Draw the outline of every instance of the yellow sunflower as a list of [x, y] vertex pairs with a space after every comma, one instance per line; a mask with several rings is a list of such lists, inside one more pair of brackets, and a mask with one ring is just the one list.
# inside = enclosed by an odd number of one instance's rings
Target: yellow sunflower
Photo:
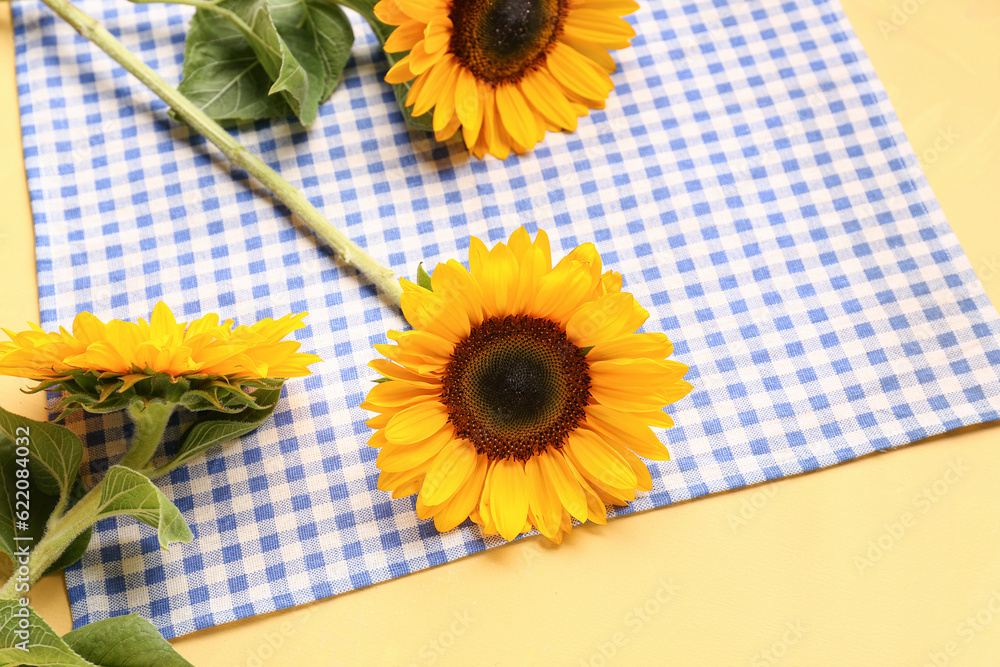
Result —
[[620, 17], [639, 8], [633, 0], [380, 0], [373, 10], [380, 21], [396, 27], [383, 46], [388, 53], [410, 52], [390, 69], [385, 80], [393, 84], [414, 80], [406, 101], [415, 117], [434, 109], [433, 128], [439, 141], [447, 140], [460, 129], [468, 149], [480, 159], [487, 153], [504, 160], [511, 150], [522, 154], [542, 140], [546, 131], [576, 130], [577, 118], [602, 107], [613, 86], [609, 75], [616, 67], [607, 50], [626, 48], [635, 33], [631, 25]]
[[533, 243], [523, 227], [489, 251], [479, 239], [471, 238], [469, 270], [453, 259], [434, 268], [429, 290], [403, 279], [402, 310], [413, 330], [388, 334], [395, 344], [375, 346], [385, 357], [369, 364], [385, 377], [370, 392], [361, 407], [379, 414], [366, 423], [376, 430], [368, 444], [379, 449], [379, 488], [397, 497], [417, 493], [417, 512], [421, 518], [433, 517], [437, 528], [446, 532], [470, 518], [489, 534], [499, 533], [508, 541], [533, 527], [558, 543], [574, 520], [606, 523], [606, 504], [625, 505], [653, 487], [650, 474], [639, 457], [666, 461], [670, 455], [649, 426], [671, 427], [672, 421], [662, 408], [686, 395], [692, 387], [682, 379], [688, 367], [667, 359], [673, 347], [663, 333], [635, 333], [649, 315], [630, 294], [622, 292], [622, 275], [604, 271], [594, 244], [580, 245], [553, 267], [547, 235], [540, 230]]
[[11, 341], [0, 343], [0, 374], [42, 381], [64, 377], [75, 370], [114, 374], [164, 374], [174, 377], [209, 375], [235, 379], [285, 378], [309, 375], [308, 365], [320, 361], [318, 356], [296, 352], [300, 343], [281, 340], [290, 333], [305, 326], [302, 321], [306, 314], [288, 315], [276, 320], [268, 318], [249, 326], [234, 327], [234, 320], [228, 320], [220, 324], [218, 315], [210, 314], [189, 323], [178, 323], [167, 305], [161, 302], [154, 307], [149, 323], [140, 318], [136, 323], [113, 319], [106, 324], [89, 312], [81, 312], [74, 320], [72, 333], [63, 328], [56, 332], [47, 333], [32, 323], [29, 331], [15, 332], [3, 329]]
[[298, 352], [299, 342], [282, 340], [292, 331], [302, 328], [306, 313], [264, 319], [250, 326], [234, 326], [234, 320], [219, 321], [218, 315], [210, 314], [188, 323], [178, 323], [166, 303], [157, 303], [147, 324], [143, 318], [134, 323], [114, 319], [106, 324], [87, 311], [76, 315], [71, 332], [63, 328], [49, 334], [33, 323], [28, 331], [16, 332], [3, 329], [10, 341], [0, 343], [0, 375], [22, 377], [40, 382], [36, 389], [62, 389], [67, 395], [61, 407], [68, 409], [83, 407], [94, 412], [121, 409], [137, 398], [146, 402], [154, 398], [181, 401], [193, 409], [217, 409], [235, 411], [254, 404], [251, 389], [280, 387], [279, 379], [309, 375], [308, 366], [321, 360], [315, 355]]

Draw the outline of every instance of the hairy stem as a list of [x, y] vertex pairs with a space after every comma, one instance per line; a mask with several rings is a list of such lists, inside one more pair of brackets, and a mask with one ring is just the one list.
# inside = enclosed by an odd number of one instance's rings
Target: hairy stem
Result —
[[24, 595], [27, 591], [63, 553], [75, 539], [94, 523], [94, 517], [100, 508], [103, 486], [103, 482], [96, 485], [78, 502], [62, 516], [50, 524], [45, 534], [36, 545], [25, 562], [15, 557], [13, 573], [0, 590], [0, 599], [15, 599]]
[[41, 0], [83, 36], [109, 55], [171, 107], [181, 119], [219, 148], [233, 164], [249, 173], [264, 185], [337, 253], [342, 261], [352, 266], [365, 276], [394, 303], [398, 305], [402, 291], [394, 272], [374, 259], [339, 230], [316, 209], [301, 192], [265, 163], [235, 140], [229, 133], [126, 48], [97, 21], [67, 0]]
[[148, 464], [162, 440], [164, 431], [168, 421], [176, 406], [175, 403], [151, 402], [144, 407], [138, 407], [135, 403], [127, 409], [127, 413], [134, 423], [136, 429], [129, 448], [119, 465], [141, 472]]

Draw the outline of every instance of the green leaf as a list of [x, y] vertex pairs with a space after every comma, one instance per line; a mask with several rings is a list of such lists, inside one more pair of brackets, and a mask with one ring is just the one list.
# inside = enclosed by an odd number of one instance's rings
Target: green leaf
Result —
[[344, 67], [349, 59], [354, 39], [353, 29], [348, 18], [340, 6], [329, 0], [292, 0], [282, 3], [271, 1], [270, 8], [275, 24], [292, 51], [299, 59], [310, 57], [317, 58], [321, 63], [323, 76], [319, 102], [325, 101], [339, 84]]
[[150, 622], [137, 615], [132, 615], [114, 617], [86, 625], [65, 635], [63, 639], [70, 648], [82, 657], [102, 667], [194, 667], [179, 655]]
[[[417, 117], [412, 116], [412, 106], [407, 107], [405, 101], [412, 86], [413, 80], [400, 84], [392, 84], [397, 103], [401, 110], [406, 123], [410, 128], [427, 131], [433, 131], [432, 121], [433, 117], [433, 110]], [[374, 15], [374, 7], [379, 0], [337, 0], [341, 4], [358, 12], [366, 19], [380, 43], [384, 46], [386, 40], [396, 27], [380, 22]], [[385, 55], [390, 68], [408, 54], [406, 53], [390, 53], [386, 52]]]
[[416, 274], [417, 274], [417, 284], [429, 291], [433, 291], [432, 286], [432, 282], [430, 274], [423, 268], [422, 261], [418, 266]]
[[63, 497], [67, 494], [77, 476], [83, 454], [83, 447], [79, 438], [66, 427], [52, 423], [35, 421], [0, 408], [0, 431], [20, 445], [26, 442], [32, 464], [32, 479], [47, 494]]
[[[19, 489], [17, 485], [17, 471], [26, 469], [19, 463], [14, 442], [0, 432], [0, 550], [13, 560], [15, 551], [20, 546], [27, 546], [31, 551], [45, 532], [49, 518], [58, 505], [58, 496], [46, 494], [33, 480], [33, 464], [29, 461], [28, 466], [27, 489]], [[59, 558], [46, 570], [45, 575], [60, 571], [80, 559], [90, 542], [92, 531], [88, 528], [70, 544]], [[86, 492], [83, 482], [77, 478], [72, 486], [68, 500], [68, 507], [74, 505]]]
[[56, 634], [48, 624], [29, 607], [20, 605], [19, 601], [9, 600], [0, 600], [0, 666], [16, 666], [39, 667], [43, 666], [62, 667], [94, 667], [95, 663], [89, 662], [74, 652], [65, 641]]
[[133, 470], [120, 466], [111, 467], [102, 482], [100, 505], [94, 517], [95, 522], [103, 518], [119, 515], [128, 515], [156, 529], [161, 547], [166, 549], [170, 542], [191, 542], [193, 536], [183, 517], [179, 511], [147, 477]]
[[257, 404], [270, 406], [259, 409], [248, 408], [234, 414], [212, 415], [203, 417], [194, 423], [185, 434], [180, 444], [177, 456], [171, 463], [171, 467], [186, 462], [214, 445], [221, 444], [250, 432], [260, 426], [274, 411], [281, 389], [280, 387], [273, 389], [258, 389], [253, 396]]
[[332, 2], [321, 0], [291, 0], [287, 2], [260, 0], [223, 0], [211, 9], [199, 8], [192, 19], [186, 43], [183, 77], [178, 89], [215, 120], [253, 120], [295, 114], [303, 125], [309, 125], [316, 117], [319, 104], [330, 96], [338, 83], [349, 56], [354, 37], [349, 21], [341, 8]]

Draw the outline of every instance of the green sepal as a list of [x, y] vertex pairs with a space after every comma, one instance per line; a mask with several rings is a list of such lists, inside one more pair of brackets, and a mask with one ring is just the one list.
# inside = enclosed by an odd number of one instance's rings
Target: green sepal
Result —
[[423, 268], [423, 264], [422, 262], [418, 264], [416, 273], [417, 281], [417, 285], [433, 292], [431, 275]]
[[192, 411], [210, 410], [227, 413], [237, 413], [245, 409], [263, 409], [269, 406], [257, 400], [258, 392], [282, 386], [283, 380], [270, 378], [247, 380], [222, 378], [218, 376], [199, 374], [180, 377], [174, 377], [164, 373], [140, 373], [118, 374], [76, 370], [59, 380], [45, 381], [32, 391], [48, 390], [65, 392], [55, 410], [58, 414], [56, 422], [74, 410], [82, 409], [92, 413], [107, 413], [125, 409], [134, 405], [143, 406], [155, 401], [180, 404]]

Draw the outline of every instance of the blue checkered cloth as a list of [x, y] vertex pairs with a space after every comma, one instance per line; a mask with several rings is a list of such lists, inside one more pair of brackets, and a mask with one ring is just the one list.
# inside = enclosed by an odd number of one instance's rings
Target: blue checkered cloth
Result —
[[[383, 76], [388, 67], [375, 41], [363, 24], [342, 84], [308, 130], [289, 119], [240, 125], [234, 132], [373, 255], [411, 277], [418, 263], [466, 257], [470, 233], [497, 242], [519, 225], [547, 228], [557, 252], [591, 240], [652, 315], [646, 329], [668, 332], [696, 390], [670, 410], [679, 425], [662, 433], [674, 460], [650, 465], [655, 488], [618, 515], [813, 470], [973, 423], [996, 420], [1000, 406], [1000, 321], [929, 188], [881, 84], [836, 0], [647, 0], [631, 20], [638, 33], [631, 48], [620, 53], [607, 109], [591, 113], [573, 134], [550, 134], [533, 153], [503, 161], [470, 159], [462, 146], [408, 131]], [[168, 119], [164, 104], [38, 3], [13, 4], [25, 157], [35, 218], [42, 324], [51, 329], [87, 309], [106, 319], [145, 317], [159, 299], [187, 318], [214, 311], [243, 322], [305, 309], [311, 313], [297, 340], [326, 360], [312, 377], [288, 382], [273, 419], [240, 441], [214, 449], [159, 483], [186, 516], [197, 540], [161, 551], [150, 528], [126, 518], [100, 522], [88, 553], [65, 574], [76, 626], [132, 611], [151, 619], [167, 637], [331, 596], [465, 556], [502, 543], [469, 525], [442, 535], [415, 514], [413, 497], [394, 500], [376, 488], [377, 472], [360, 404], [375, 374], [365, 366], [388, 331], [406, 323], [262, 189], [192, 132]], [[188, 8], [83, 0], [82, 5], [168, 80], [179, 80]], [[87, 438], [85, 474], [91, 482], [122, 454], [131, 428], [120, 414], [78, 416], [69, 424]]]

